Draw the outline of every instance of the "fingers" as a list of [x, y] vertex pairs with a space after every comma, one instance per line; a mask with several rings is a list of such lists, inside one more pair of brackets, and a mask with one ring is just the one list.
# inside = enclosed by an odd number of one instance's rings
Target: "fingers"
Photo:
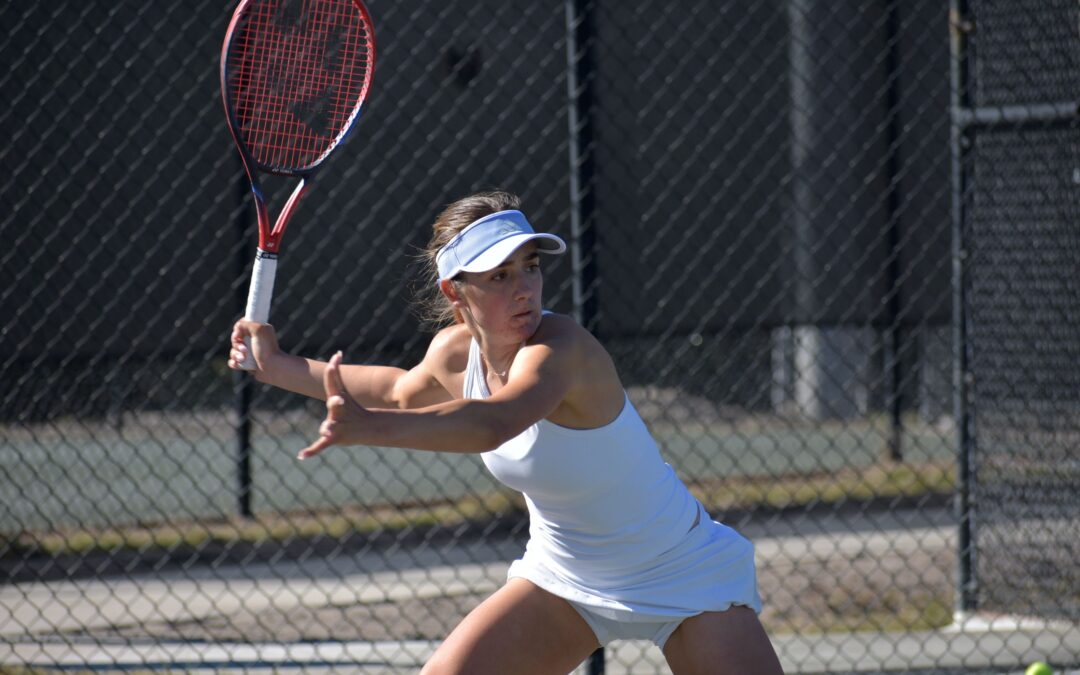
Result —
[[248, 370], [241, 365], [245, 363], [251, 364], [252, 356], [256, 359], [263, 359], [279, 351], [275, 331], [271, 325], [257, 322], [241, 318], [235, 322], [230, 337], [230, 350], [228, 360], [229, 368], [237, 370]]
[[242, 343], [246, 336], [250, 336], [254, 334], [259, 324], [245, 319], [239, 319], [234, 324], [231, 335], [230, 340], [233, 344]]
[[346, 406], [346, 400], [344, 396], [338, 395], [332, 395], [327, 400], [326, 405], [328, 413], [327, 419], [330, 420], [336, 421], [341, 418]]
[[302, 460], [322, 452], [326, 448], [338, 442], [339, 423], [344, 420], [348, 403], [347, 394], [341, 377], [340, 368], [343, 353], [339, 351], [331, 357], [324, 372], [324, 387], [326, 395], [327, 416], [319, 427], [320, 438], [299, 452], [298, 459]]
[[337, 357], [337, 362], [333, 372], [337, 390], [341, 394], [344, 404], [344, 398], [349, 397], [346, 389], [344, 383], [341, 370], [342, 352], [338, 351], [336, 355]]
[[327, 396], [328, 405], [331, 398], [335, 396], [343, 397], [346, 393], [340, 372], [340, 366], [342, 358], [342, 352], [338, 351], [330, 359], [327, 367], [324, 372], [324, 389]]
[[320, 452], [338, 441], [336, 433], [346, 405], [344, 397], [335, 395], [329, 397], [326, 404], [327, 410], [327, 416], [319, 426], [319, 439], [299, 452], [298, 459], [303, 460]]
[[324, 389], [326, 396], [326, 403], [328, 414], [327, 420], [335, 420], [342, 419], [349, 404], [359, 407], [357, 403], [352, 398], [346, 389], [341, 373], [342, 352], [338, 351], [330, 359], [324, 373]]
[[246, 350], [244, 343], [244, 337], [245, 333], [243, 325], [244, 320], [240, 319], [234, 325], [230, 337], [230, 349], [227, 364], [230, 369], [239, 370], [240, 364], [244, 361]]
[[230, 344], [230, 348], [228, 356], [228, 366], [233, 369], [240, 370], [250, 370], [250, 368], [246, 368], [242, 365], [249, 362], [249, 357], [255, 355], [254, 347], [249, 344], [250, 336], [246, 334], [240, 334], [238, 341], [234, 332], [234, 339]]
[[229, 368], [236, 370], [242, 369], [241, 364], [245, 362], [248, 351], [243, 342], [237, 344], [233, 344], [230, 350], [227, 364]]
[[307, 458], [315, 455], [321, 452], [326, 448], [333, 444], [329, 437], [324, 436], [300, 451], [297, 457], [301, 461]]

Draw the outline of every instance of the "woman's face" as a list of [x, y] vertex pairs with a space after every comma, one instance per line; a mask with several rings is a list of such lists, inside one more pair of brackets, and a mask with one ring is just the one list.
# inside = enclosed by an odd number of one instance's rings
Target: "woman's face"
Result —
[[541, 315], [541, 299], [543, 282], [540, 267], [538, 248], [536, 242], [527, 242], [515, 251], [499, 266], [489, 271], [476, 273], [462, 273], [465, 283], [458, 287], [462, 292], [467, 315], [471, 315], [478, 328], [499, 342], [521, 342], [532, 336], [539, 326]]

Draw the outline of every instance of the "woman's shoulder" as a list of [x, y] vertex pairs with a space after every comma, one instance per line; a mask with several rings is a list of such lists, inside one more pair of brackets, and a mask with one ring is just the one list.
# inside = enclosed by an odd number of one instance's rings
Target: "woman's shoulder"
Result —
[[549, 313], [544, 316], [531, 344], [544, 344], [559, 356], [555, 360], [569, 377], [569, 388], [559, 408], [546, 419], [569, 428], [589, 429], [604, 426], [616, 418], [624, 407], [625, 394], [613, 360], [603, 345], [571, 316]]
[[425, 356], [425, 362], [434, 367], [452, 372], [464, 372], [468, 359], [469, 351], [472, 338], [465, 324], [454, 324], [441, 329], [433, 336]]
[[567, 352], [578, 360], [607, 362], [610, 358], [606, 350], [595, 337], [572, 317], [564, 314], [544, 313], [540, 326], [534, 335], [529, 341], [530, 344], [545, 344], [554, 349]]
[[542, 317], [540, 325], [529, 342], [538, 343], [555, 341], [572, 342], [585, 342], [590, 343], [595, 342], [595, 338], [571, 316], [552, 312], [545, 312]]

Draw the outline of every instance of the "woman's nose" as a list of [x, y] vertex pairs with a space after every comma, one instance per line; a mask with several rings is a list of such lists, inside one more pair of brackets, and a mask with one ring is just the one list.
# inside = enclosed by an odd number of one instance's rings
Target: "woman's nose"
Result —
[[518, 274], [515, 278], [515, 286], [514, 290], [516, 299], [527, 299], [535, 292], [532, 281], [526, 274]]

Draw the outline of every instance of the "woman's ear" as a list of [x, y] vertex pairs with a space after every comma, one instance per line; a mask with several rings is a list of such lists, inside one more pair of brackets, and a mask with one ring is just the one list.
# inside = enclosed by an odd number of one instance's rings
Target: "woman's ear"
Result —
[[452, 305], [457, 306], [463, 302], [458, 289], [452, 280], [445, 279], [439, 281], [439, 287], [444, 296], [449, 300]]

